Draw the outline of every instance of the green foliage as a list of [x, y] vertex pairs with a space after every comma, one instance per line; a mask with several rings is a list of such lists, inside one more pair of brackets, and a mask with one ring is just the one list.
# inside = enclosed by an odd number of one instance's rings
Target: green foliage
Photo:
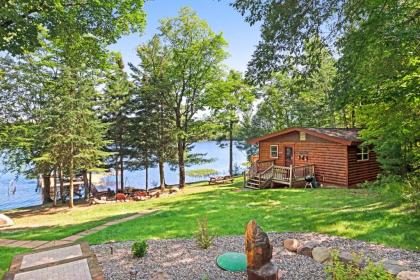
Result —
[[[247, 84], [243, 79], [241, 73], [231, 70], [226, 78], [226, 79], [214, 82], [209, 87], [207, 91], [207, 103], [211, 111], [215, 123], [218, 136], [218, 139], [225, 140], [229, 140], [229, 174], [234, 175], [233, 164], [233, 146], [234, 134], [236, 131], [237, 124], [245, 113], [250, 111], [255, 98], [252, 87]], [[220, 147], [225, 147], [225, 143], [220, 143]]]
[[204, 20], [200, 19], [196, 13], [189, 8], [182, 8], [177, 17], [162, 20], [159, 29], [160, 33], [156, 36], [146, 45], [139, 48], [139, 55], [142, 60], [141, 70], [145, 69], [148, 73], [140, 81], [148, 86], [148, 91], [155, 94], [158, 102], [166, 110], [171, 110], [174, 125], [171, 134], [176, 136], [178, 164], [180, 176], [180, 188], [185, 185], [185, 175], [186, 155], [191, 144], [208, 137], [208, 123], [197, 115], [206, 109], [205, 89], [207, 85], [219, 79], [221, 71], [221, 63], [226, 56], [225, 48], [226, 43], [221, 34], [215, 34]]
[[0, 14], [0, 51], [6, 50], [15, 55], [23, 54], [28, 51], [31, 52], [38, 48], [42, 45], [42, 38], [38, 35], [46, 30], [49, 39], [53, 40], [70, 36], [74, 33], [94, 38], [106, 44], [114, 43], [120, 36], [132, 32], [138, 32], [142, 31], [145, 25], [145, 14], [143, 10], [144, 0], [116, 0], [86, 1], [78, 0], [74, 1], [52, 0], [45, 1], [37, 0], [25, 0], [13, 1], [7, 0], [2, 2], [2, 6]]
[[335, 280], [389, 280], [396, 279], [392, 275], [385, 271], [381, 265], [375, 265], [372, 261], [368, 261], [366, 266], [364, 268], [360, 268], [358, 264], [360, 263], [361, 256], [355, 256], [354, 263], [348, 264], [341, 262], [338, 257], [338, 252], [334, 251], [332, 255], [332, 264], [326, 266], [325, 270], [328, 275], [328, 279]]
[[218, 171], [214, 169], [196, 169], [194, 170], [189, 170], [185, 173], [189, 176], [194, 177], [207, 177], [211, 175], [215, 175], [218, 174]]
[[143, 241], [138, 241], [134, 242], [131, 248], [132, 255], [138, 258], [144, 257], [146, 255], [148, 246], [145, 240], [141, 240]]
[[195, 234], [196, 241], [199, 247], [203, 249], [208, 249], [212, 244], [214, 238], [215, 237], [210, 234], [208, 223], [208, 219], [205, 215], [205, 217], [199, 218], [197, 219], [197, 223], [198, 229], [196, 233]]
[[383, 195], [384, 198], [391, 198], [395, 200], [400, 200], [400, 201], [409, 203], [418, 214], [420, 213], [420, 181], [419, 176], [413, 173], [408, 175], [404, 177], [394, 175], [380, 176], [377, 181], [363, 184], [362, 186], [373, 189]]
[[[280, 71], [286, 75], [300, 71], [306, 78], [322, 70], [323, 49], [327, 48], [330, 53], [335, 53], [338, 60], [335, 64], [337, 73], [334, 83], [333, 105], [340, 118], [339, 125], [363, 128], [361, 136], [368, 144], [372, 144], [378, 155], [385, 173], [403, 175], [418, 170], [420, 165], [420, 152], [418, 140], [420, 136], [420, 101], [418, 92], [420, 52], [418, 46], [418, 36], [420, 29], [417, 0], [400, 1], [396, 0], [365, 2], [361, 3], [355, 0], [345, 1], [320, 1], [310, 4], [306, 1], [264, 1], [234, 0], [232, 5], [244, 15], [251, 24], [261, 21], [262, 39], [257, 48], [249, 65], [247, 75], [249, 79], [261, 83], [272, 79], [272, 73]], [[288, 120], [283, 114], [277, 114], [276, 118]], [[308, 43], [312, 43], [309, 52], [305, 49]], [[262, 127], [272, 127], [272, 124], [263, 124]], [[311, 42], [315, 37], [320, 39]], [[263, 120], [265, 116], [257, 116]]]

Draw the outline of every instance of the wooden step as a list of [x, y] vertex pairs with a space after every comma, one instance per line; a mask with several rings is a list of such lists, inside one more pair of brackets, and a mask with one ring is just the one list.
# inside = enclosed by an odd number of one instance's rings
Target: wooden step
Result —
[[258, 190], [261, 188], [250, 186], [251, 185], [246, 185], [245, 188], [253, 189]]

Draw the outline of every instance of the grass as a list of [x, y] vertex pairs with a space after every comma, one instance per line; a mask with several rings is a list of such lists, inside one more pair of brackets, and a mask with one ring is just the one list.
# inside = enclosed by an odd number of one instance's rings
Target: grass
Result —
[[259, 191], [238, 191], [239, 182], [229, 185], [207, 188], [203, 191], [159, 201], [160, 211], [155, 214], [110, 227], [97, 233], [90, 235], [85, 238], [88, 242], [96, 244], [111, 241], [117, 241], [143, 239], [184, 237], [191, 238], [197, 229], [196, 218], [207, 216], [212, 233], [216, 235], [232, 235], [243, 234], [245, 225], [250, 219], [254, 219], [267, 231], [283, 232], [288, 231], [309, 232], [313, 231], [363, 240], [395, 247], [419, 250], [420, 242], [419, 221], [418, 217], [410, 215], [404, 206], [391, 200], [385, 200], [374, 192], [366, 190], [342, 189], [315, 189], [311, 190], [297, 189], [275, 189]]
[[124, 215], [132, 214], [147, 209], [160, 209], [157, 213], [107, 228], [97, 233], [87, 236], [86, 240], [95, 244], [111, 241], [134, 240], [158, 238], [192, 237], [197, 228], [196, 219], [207, 215], [210, 229], [214, 235], [230, 235], [243, 234], [245, 225], [251, 219], [255, 219], [267, 231], [291, 231], [308, 232], [313, 231], [369, 241], [395, 247], [420, 250], [420, 234], [418, 230], [420, 221], [417, 216], [410, 214], [405, 205], [390, 199], [386, 199], [375, 192], [362, 189], [315, 189], [311, 190], [299, 189], [274, 189], [259, 191], [239, 191], [242, 183], [240, 179], [236, 179], [234, 184], [209, 186], [205, 183], [193, 184], [177, 195], [141, 202], [119, 203], [93, 206], [81, 205], [71, 210], [64, 208], [51, 210], [43, 208], [12, 211], [6, 214], [11, 215], [19, 229], [0, 231], [0, 238], [31, 240], [49, 240], [60, 239]]
[[1, 255], [0, 262], [0, 278], [1, 280], [4, 274], [7, 270], [11, 262], [14, 255], [27, 252], [31, 251], [29, 249], [17, 248], [0, 247], [0, 257]]

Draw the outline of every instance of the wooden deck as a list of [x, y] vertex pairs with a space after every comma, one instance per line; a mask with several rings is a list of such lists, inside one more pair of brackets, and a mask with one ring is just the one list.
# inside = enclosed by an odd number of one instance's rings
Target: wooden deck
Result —
[[292, 165], [288, 167], [284, 166], [275, 165], [273, 160], [268, 161], [257, 161], [253, 163], [248, 171], [244, 173], [244, 187], [256, 189], [268, 188], [273, 186], [273, 183], [283, 184], [292, 187], [294, 183], [304, 181], [306, 176], [310, 175], [314, 175], [315, 164], [311, 164], [300, 166], [294, 166]]

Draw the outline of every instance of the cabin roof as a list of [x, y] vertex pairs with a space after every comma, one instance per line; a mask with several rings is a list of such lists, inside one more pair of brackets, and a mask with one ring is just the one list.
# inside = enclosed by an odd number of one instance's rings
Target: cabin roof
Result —
[[334, 142], [346, 145], [356, 145], [362, 142], [358, 136], [359, 129], [337, 128], [308, 128], [292, 127], [294, 128], [289, 128], [251, 139], [248, 140], [248, 143], [252, 144], [256, 144], [264, 140], [283, 135], [288, 133], [295, 132], [304, 132], [311, 135], [328, 140]]

